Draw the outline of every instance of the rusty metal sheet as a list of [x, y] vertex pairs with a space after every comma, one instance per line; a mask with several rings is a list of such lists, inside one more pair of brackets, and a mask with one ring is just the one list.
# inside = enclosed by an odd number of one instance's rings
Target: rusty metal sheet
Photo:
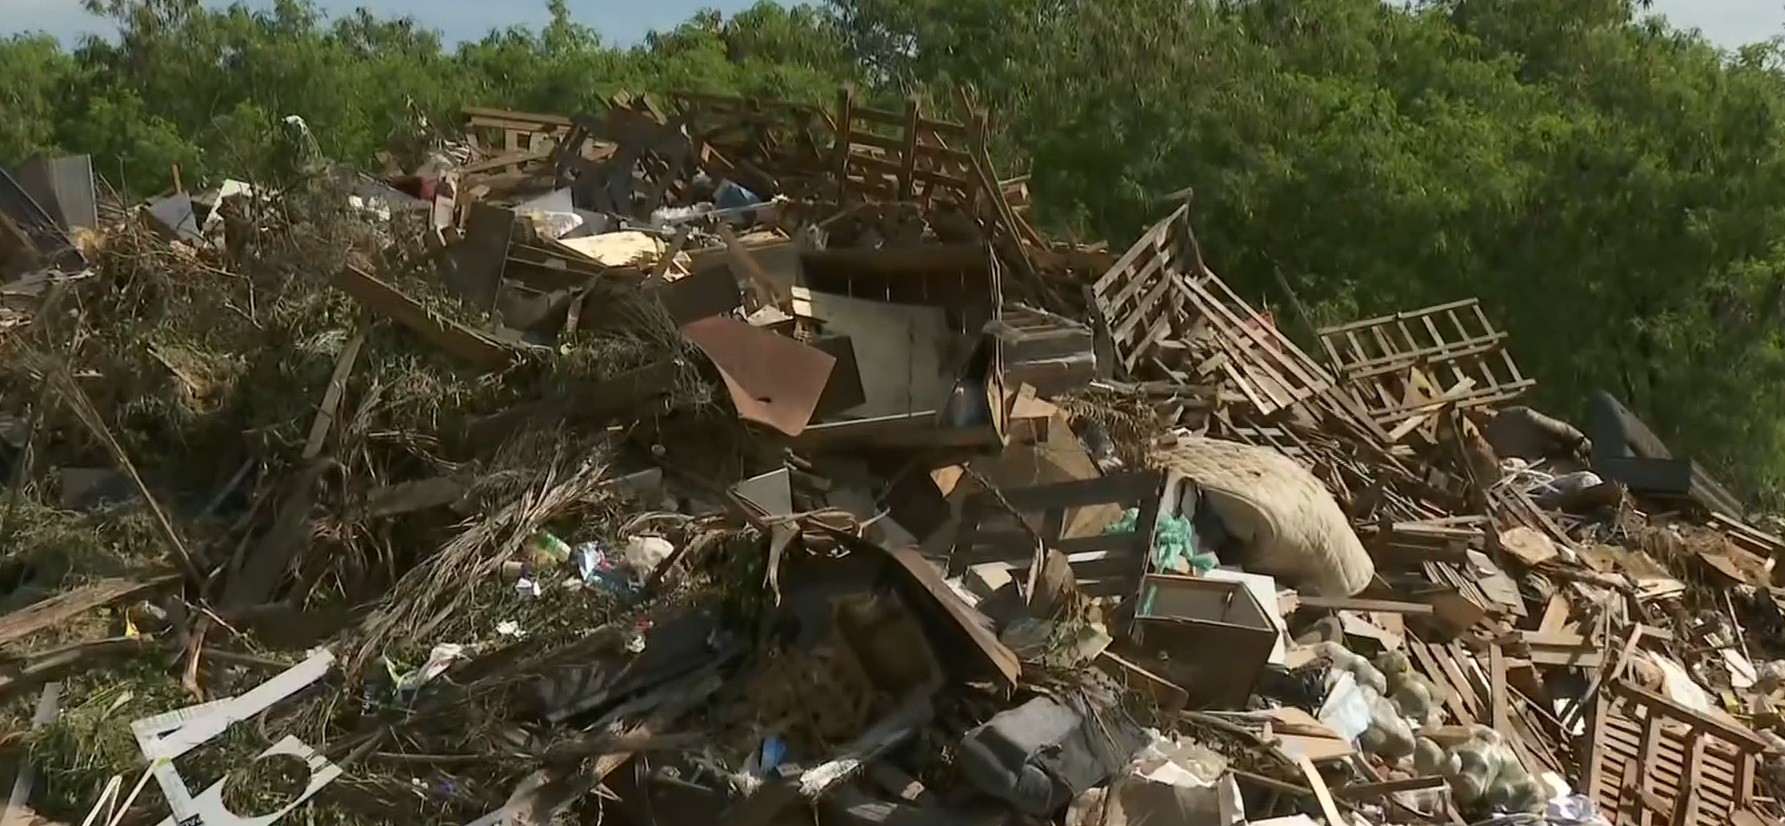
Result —
[[771, 427], [792, 438], [800, 435], [806, 428], [830, 378], [836, 359], [828, 353], [732, 318], [712, 317], [691, 322], [681, 328], [682, 335], [701, 349], [718, 368], [741, 418]]

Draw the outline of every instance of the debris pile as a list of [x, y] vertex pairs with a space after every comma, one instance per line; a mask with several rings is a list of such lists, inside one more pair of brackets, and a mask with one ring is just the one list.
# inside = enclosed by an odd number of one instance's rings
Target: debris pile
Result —
[[985, 152], [987, 122], [963, 96], [966, 124], [863, 106], [846, 89], [832, 109], [703, 95], [616, 96], [599, 115], [574, 118], [475, 108], [450, 138], [422, 125], [374, 176], [322, 159], [302, 120], [289, 118], [291, 180], [174, 192], [133, 205], [104, 189], [83, 157], [32, 161], [0, 176], [0, 453], [8, 485], [0, 532], [0, 758], [18, 771], [1, 822], [166, 823], [860, 823], [987, 824], [1778, 823], [1785, 772], [1785, 597], [1773, 568], [1785, 544], [1748, 520], [1737, 500], [1604, 393], [1584, 431], [1516, 404], [1530, 384], [1474, 300], [1322, 329], [1316, 359], [1205, 267], [1184, 204], [1123, 253], [1044, 238], [1025, 220], [1025, 181], [999, 179]]

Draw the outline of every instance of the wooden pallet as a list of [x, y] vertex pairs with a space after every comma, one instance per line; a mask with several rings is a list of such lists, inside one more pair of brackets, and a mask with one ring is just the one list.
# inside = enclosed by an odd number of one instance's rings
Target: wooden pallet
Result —
[[1121, 371], [1138, 377], [1161, 378], [1165, 376], [1143, 376], [1143, 368], [1150, 367], [1163, 346], [1172, 341], [1187, 342], [1192, 338], [1194, 320], [1184, 313], [1190, 295], [1181, 282], [1196, 256], [1184, 231], [1187, 213], [1187, 205], [1148, 230], [1091, 288], [1092, 297], [1103, 323], [1107, 325]]
[[559, 114], [536, 113], [468, 106], [463, 109], [467, 137], [474, 148], [510, 160], [499, 165], [511, 171], [517, 171], [531, 160], [543, 160], [566, 136], [574, 125], [571, 118]]
[[1595, 704], [1590, 725], [1579, 747], [1585, 776], [1579, 787], [1595, 801], [1601, 814], [1620, 826], [1647, 826], [1664, 823], [1674, 826], [1720, 826], [1730, 823], [1735, 813], [1748, 809], [1754, 798], [1756, 757], [1767, 748], [1765, 741], [1738, 725], [1692, 710], [1622, 679], [1609, 684]]
[[1475, 298], [1324, 328], [1318, 332], [1330, 367], [1340, 380], [1352, 386], [1377, 423], [1389, 428], [1448, 404], [1463, 409], [1500, 403], [1515, 398], [1536, 383], [1522, 375], [1505, 346], [1506, 335], [1493, 327]]

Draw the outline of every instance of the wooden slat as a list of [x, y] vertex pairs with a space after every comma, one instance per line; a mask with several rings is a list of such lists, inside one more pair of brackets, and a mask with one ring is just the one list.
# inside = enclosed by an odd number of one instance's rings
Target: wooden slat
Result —
[[75, 588], [0, 617], [0, 645], [5, 645], [42, 630], [53, 628], [87, 612], [145, 591], [165, 586], [178, 581], [180, 577], [171, 575], [146, 580], [126, 579], [108, 579]]
[[[1660, 753], [1662, 720], [1658, 717], [1651, 715], [1646, 718], [1644, 732], [1638, 750], [1638, 758], [1633, 762], [1637, 777], [1636, 793], [1640, 799], [1654, 790], [1657, 778], [1651, 769]], [[1637, 826], [1651, 826], [1654, 812], [1645, 804], [1638, 819]]]
[[[1671, 826], [1688, 826], [1697, 822], [1701, 802], [1699, 785], [1695, 782], [1682, 784], [1674, 803], [1674, 809], [1670, 822]], [[1701, 737], [1693, 740], [1682, 775], [1689, 778], [1695, 777], [1702, 761], [1705, 740]]]
[[489, 371], [499, 370], [513, 363], [519, 354], [497, 340], [452, 321], [440, 318], [416, 301], [389, 284], [356, 267], [348, 266], [337, 271], [332, 280], [335, 286], [353, 297], [370, 310], [409, 329], [432, 345], [467, 363]]

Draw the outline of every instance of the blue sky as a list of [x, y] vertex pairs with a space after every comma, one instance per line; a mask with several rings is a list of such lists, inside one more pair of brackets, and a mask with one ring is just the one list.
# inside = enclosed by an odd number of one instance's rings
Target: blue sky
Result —
[[[545, 19], [545, 0], [318, 0], [323, 8], [339, 12], [362, 6], [390, 15], [410, 15], [443, 32], [449, 41], [477, 38], [492, 28], [518, 24], [538, 24]], [[1785, 33], [1785, 0], [1655, 0], [1655, 8], [1677, 25], [1701, 28], [1714, 42], [1729, 47]], [[753, 0], [568, 0], [577, 18], [603, 32], [608, 38], [624, 43], [636, 42], [650, 29], [671, 27], [702, 7], [715, 7], [729, 13], [748, 6]], [[82, 12], [80, 0], [0, 0], [0, 34], [40, 29], [70, 40], [84, 34], [102, 32], [102, 23]]]

